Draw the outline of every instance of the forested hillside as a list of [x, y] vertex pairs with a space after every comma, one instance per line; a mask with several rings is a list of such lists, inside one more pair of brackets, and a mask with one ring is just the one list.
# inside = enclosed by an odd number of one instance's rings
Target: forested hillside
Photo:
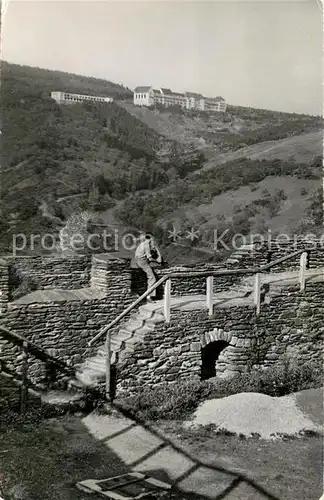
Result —
[[8, 97], [9, 89], [11, 86], [11, 95], [19, 97], [23, 99], [28, 96], [37, 95], [47, 96], [54, 90], [116, 98], [121, 99], [126, 99], [132, 97], [132, 91], [123, 85], [100, 79], [58, 71], [51, 70], [8, 63], [4, 61], [2, 64], [2, 83], [4, 87], [4, 96]]
[[118, 105], [119, 100], [109, 104], [82, 103], [71, 106], [60, 106], [49, 97], [52, 89], [67, 89], [82, 93], [110, 95], [113, 91], [116, 98], [129, 96], [128, 90], [107, 81], [104, 93], [104, 82], [100, 80], [93, 84], [94, 79], [61, 73], [11, 65], [4, 63], [2, 75], [2, 130], [1, 161], [2, 165], [0, 206], [2, 214], [2, 230], [6, 233], [12, 219], [17, 220], [16, 230], [21, 224], [27, 232], [37, 225], [46, 225], [39, 208], [44, 201], [61, 216], [67, 215], [55, 202], [56, 198], [81, 194], [78, 205], [80, 209], [105, 210], [130, 193], [140, 190], [154, 189], [167, 184], [175, 177], [183, 177], [188, 172], [200, 168], [204, 161], [203, 154], [188, 146], [184, 147], [160, 135]]

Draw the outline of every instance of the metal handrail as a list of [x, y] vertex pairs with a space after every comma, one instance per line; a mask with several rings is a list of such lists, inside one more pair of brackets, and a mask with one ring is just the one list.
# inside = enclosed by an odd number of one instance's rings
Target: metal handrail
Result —
[[221, 270], [213, 271], [185, 271], [171, 272], [166, 274], [155, 283], [151, 288], [147, 290], [118, 316], [106, 326], [88, 342], [88, 346], [91, 346], [121, 320], [149, 295], [154, 291], [162, 284], [166, 281], [171, 278], [196, 277], [223, 276], [252, 274], [253, 275], [265, 271], [281, 263], [291, 259], [305, 252], [305, 249], [300, 249], [286, 256], [280, 258], [268, 264], [259, 267], [246, 269]]
[[[19, 379], [21, 383], [20, 412], [23, 414], [26, 410], [28, 389], [33, 388], [32, 382], [28, 378], [28, 356], [31, 355], [63, 372], [67, 375], [74, 377], [76, 372], [59, 359], [55, 358], [39, 347], [25, 338], [13, 332], [2, 326], [0, 326], [0, 336], [6, 340], [20, 347], [22, 351], [22, 370], [21, 375], [17, 375], [14, 371], [8, 372], [8, 368], [5, 364], [6, 372]], [[0, 361], [1, 365], [3, 362], [1, 359]]]

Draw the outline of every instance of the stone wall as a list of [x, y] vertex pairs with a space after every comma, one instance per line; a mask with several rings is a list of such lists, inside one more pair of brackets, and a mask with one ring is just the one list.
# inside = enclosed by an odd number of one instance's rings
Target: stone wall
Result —
[[6, 261], [2, 259], [0, 259], [0, 315], [1, 315], [7, 311], [8, 301], [9, 292], [8, 275], [8, 266]]
[[48, 289], [52, 288], [69, 289], [76, 289], [89, 286], [91, 267], [91, 255], [75, 255], [64, 256], [54, 255], [45, 256], [5, 257], [5, 261], [8, 263], [9, 273], [9, 291], [11, 295], [16, 288], [23, 282], [28, 282], [29, 286], [35, 289]]
[[[226, 264], [226, 268], [241, 268], [258, 267], [274, 261], [280, 258], [288, 255], [298, 250], [302, 250], [309, 251], [309, 268], [318, 268], [323, 266], [324, 262], [324, 239], [320, 240], [318, 239], [311, 241], [300, 239], [295, 241], [293, 240], [288, 241], [284, 239], [273, 239], [263, 244], [257, 244], [248, 251], [241, 255], [241, 258], [230, 264]], [[271, 270], [271, 272], [294, 270], [299, 267], [300, 259], [300, 255], [275, 266]]]
[[[204, 265], [194, 266], [173, 266], [162, 269], [157, 268], [155, 271], [157, 279], [168, 273], [180, 271], [209, 271], [245, 269], [251, 269], [265, 265], [300, 249], [304, 249], [310, 251], [309, 255], [308, 266], [310, 269], [319, 268], [324, 266], [324, 242], [317, 240], [312, 242], [308, 242], [301, 240], [296, 244], [292, 241], [287, 242], [283, 241], [278, 244], [275, 241], [261, 245], [250, 246], [250, 248], [242, 249], [235, 252], [225, 262], [216, 264], [208, 263]], [[202, 277], [185, 277], [172, 279], [172, 295], [179, 296], [177, 295], [206, 294], [206, 278]], [[242, 276], [236, 275], [214, 277], [214, 293], [227, 291], [241, 280]], [[142, 294], [146, 289], [146, 276], [142, 270], [135, 268], [132, 271], [132, 288], [135, 293]], [[290, 260], [286, 261], [271, 268], [272, 273], [299, 269], [300, 262], [300, 254]], [[159, 299], [163, 294], [163, 290], [158, 290]]]
[[[171, 292], [172, 296], [179, 296], [199, 294], [206, 294], [206, 277], [190, 277], [172, 278], [171, 287]], [[208, 265], [191, 268], [182, 266], [160, 269], [156, 269], [155, 272], [158, 280], [159, 279], [166, 274], [173, 272], [180, 272], [201, 271], [205, 272], [210, 271], [216, 271], [224, 268], [224, 266], [209, 264]], [[216, 293], [229, 290], [232, 286], [240, 281], [241, 276], [235, 275], [230, 276], [220, 276], [214, 278], [214, 292]], [[132, 269], [132, 290], [141, 296], [145, 291], [147, 282], [145, 273], [140, 269]], [[157, 291], [158, 298], [163, 298], [163, 285]]]
[[[226, 340], [230, 344], [219, 357], [217, 367], [219, 373], [230, 375], [245, 368], [250, 364], [266, 366], [276, 363], [293, 348], [297, 350], [299, 362], [319, 359], [319, 337], [323, 332], [324, 319], [323, 314], [324, 292], [322, 283], [308, 284], [304, 293], [294, 288], [287, 288], [269, 304], [262, 304], [261, 315], [256, 318], [254, 308], [240, 307], [216, 310], [213, 318], [208, 318], [207, 311], [172, 312], [170, 325], [162, 323], [137, 346], [135, 352], [126, 358], [120, 368], [119, 385], [122, 390], [132, 390], [137, 385], [155, 385], [163, 381], [174, 382], [179, 378], [200, 377], [201, 363], [201, 348], [211, 341]], [[127, 307], [136, 297], [134, 283], [145, 288], [144, 275], [140, 270], [131, 270], [129, 260], [117, 259], [113, 254], [93, 255], [92, 267], [90, 276], [90, 256], [71, 256], [67, 259], [46, 257], [18, 258], [16, 262], [10, 260], [0, 261], [0, 305], [2, 309], [0, 324], [30, 340], [54, 356], [70, 363], [74, 367], [96, 351], [97, 347], [89, 348], [88, 341]], [[9, 271], [15, 270], [38, 281], [38, 288], [79, 288], [90, 285], [95, 292], [93, 300], [77, 300], [36, 303], [11, 303], [6, 313], [8, 289], [7, 266], [9, 262]], [[172, 295], [205, 294], [206, 278], [172, 279]], [[226, 263], [227, 267], [253, 267], [267, 263], [267, 248], [254, 252], [246, 251], [238, 262]], [[0, 335], [0, 360], [4, 359], [10, 368], [16, 371], [19, 367], [19, 349], [2, 339]], [[49, 374], [41, 361], [31, 358], [29, 376], [33, 382], [40, 387], [48, 384]], [[232, 276], [214, 279], [214, 291], [229, 290], [241, 277]], [[315, 268], [323, 264], [323, 251], [316, 247], [311, 262]], [[194, 270], [219, 270], [220, 265], [207, 264]], [[193, 267], [157, 270], [158, 277], [169, 271], [189, 270]], [[288, 245], [285, 250], [290, 253], [293, 249]], [[9, 288], [12, 284], [12, 277], [9, 273]]]
[[131, 282], [131, 272], [130, 263], [131, 259], [123, 259], [117, 258], [112, 254], [98, 254], [93, 256], [92, 261], [90, 286], [109, 294], [109, 296], [118, 296], [131, 293], [132, 289]]
[[182, 379], [200, 379], [201, 367], [201, 349], [211, 342], [221, 340], [228, 342], [228, 346], [222, 352], [216, 365], [216, 374], [223, 376], [230, 376], [256, 366], [266, 367], [282, 364], [285, 359], [294, 357], [299, 365], [308, 362], [322, 362], [322, 345], [324, 329], [324, 283], [308, 284], [306, 293], [300, 293], [298, 287], [288, 287], [278, 296], [273, 298], [270, 304], [262, 304], [261, 314], [256, 316], [254, 307], [234, 307], [215, 310], [215, 315], [209, 319], [206, 311], [172, 311], [170, 324], [159, 323], [152, 333], [146, 334], [143, 343], [137, 344], [134, 352], [124, 352], [118, 367], [118, 392], [135, 393], [140, 386], [152, 387], [165, 382], [173, 383]]
[[[86, 358], [91, 355], [97, 350], [98, 345], [89, 349], [88, 343], [101, 329], [116, 318], [136, 297], [131, 293], [129, 263], [119, 259], [112, 259], [108, 256], [96, 256], [91, 279], [91, 299], [79, 300], [74, 299], [70, 300], [33, 302], [27, 297], [9, 305], [8, 312], [1, 317], [0, 325], [26, 338], [55, 357], [69, 364], [75, 368]], [[0, 348], [2, 347], [0, 358], [7, 362], [10, 370], [17, 370], [19, 366], [19, 349], [9, 342], [2, 340], [0, 332]], [[47, 384], [49, 374], [43, 363], [36, 359], [31, 358], [30, 363], [29, 376], [33, 383], [40, 386]]]
[[[22, 304], [12, 305], [8, 313], [1, 320], [1, 325], [29, 340], [44, 350], [49, 354], [67, 363], [75, 368], [85, 359], [96, 352], [98, 345], [88, 348], [88, 341], [94, 337], [98, 332], [124, 310], [126, 304], [132, 300], [131, 296], [114, 296], [104, 299], [57, 302]], [[0, 358], [6, 362], [9, 369], [17, 370], [20, 364], [19, 356], [20, 348], [2, 339], [0, 334], [0, 345], [1, 351]], [[47, 383], [49, 375], [43, 362], [31, 357], [29, 367], [29, 377], [34, 384], [42, 388]], [[55, 379], [61, 380], [60, 374], [56, 374]]]
[[[287, 242], [283, 242], [278, 245], [274, 244], [270, 245], [271, 259], [273, 261], [290, 254], [297, 250], [302, 249], [309, 252], [309, 268], [312, 269], [323, 267], [324, 263], [324, 239], [322, 240], [315, 240], [312, 242], [308, 242], [303, 240], [297, 241], [296, 245], [293, 241]], [[297, 257], [277, 265], [273, 269], [274, 272], [295, 269], [299, 266], [300, 256]]]

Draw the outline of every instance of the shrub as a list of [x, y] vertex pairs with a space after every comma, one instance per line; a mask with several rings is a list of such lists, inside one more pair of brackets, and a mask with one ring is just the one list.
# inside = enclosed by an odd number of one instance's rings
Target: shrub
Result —
[[253, 392], [262, 393], [273, 397], [285, 395], [302, 390], [317, 387], [321, 387], [323, 370], [321, 365], [311, 364], [298, 365], [287, 360], [281, 366], [265, 369], [254, 369], [250, 372], [246, 371], [229, 379], [212, 379], [205, 381], [178, 382], [171, 385], [163, 384], [159, 387], [142, 390], [138, 395], [121, 399], [117, 404], [137, 417], [146, 420], [157, 420], [161, 419], [172, 420], [180, 420], [185, 418], [196, 409], [201, 402], [208, 399], [216, 399], [244, 392]]
[[159, 387], [152, 389], [146, 389], [135, 396], [124, 399], [120, 401], [120, 406], [129, 411], [138, 417], [149, 420], [167, 419], [182, 419], [196, 409], [198, 405], [209, 394], [209, 384], [201, 382], [180, 382], [171, 385], [163, 384]]
[[320, 386], [322, 381], [322, 371], [321, 367], [307, 364], [300, 366], [286, 362], [280, 367], [265, 371], [260, 378], [260, 392], [273, 396], [281, 396], [302, 390], [311, 388], [315, 386]]
[[275, 196], [276, 200], [280, 201], [284, 201], [287, 200], [287, 196], [285, 190], [283, 189], [277, 189], [276, 192]]

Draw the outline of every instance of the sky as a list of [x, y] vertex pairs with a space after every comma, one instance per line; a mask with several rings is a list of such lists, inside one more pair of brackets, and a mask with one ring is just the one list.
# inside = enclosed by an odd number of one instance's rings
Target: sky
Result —
[[118, 1], [46, 1], [10, 0], [4, 9], [2, 36], [2, 60], [102, 78], [134, 88], [139, 85], [151, 85], [156, 88], [166, 87], [178, 92], [187, 91], [199, 92], [209, 97], [222, 96], [230, 104], [309, 114], [323, 114], [322, 69], [323, 44], [322, 39], [322, 15], [318, 0], [264, 0], [250, 1], [240, 0], [188, 1], [184, 0]]

